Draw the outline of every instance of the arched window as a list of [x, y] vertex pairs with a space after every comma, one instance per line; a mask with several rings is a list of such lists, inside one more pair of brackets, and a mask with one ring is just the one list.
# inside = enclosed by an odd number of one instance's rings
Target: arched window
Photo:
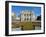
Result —
[[26, 21], [26, 18], [23, 20]]
[[26, 14], [23, 15], [26, 16]]
[[29, 19], [30, 18], [27, 18], [27, 22]]

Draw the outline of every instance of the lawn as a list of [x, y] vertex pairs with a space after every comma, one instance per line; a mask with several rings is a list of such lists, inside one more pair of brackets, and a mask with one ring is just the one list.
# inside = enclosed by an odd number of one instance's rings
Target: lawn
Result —
[[12, 28], [21, 27], [23, 27], [23, 30], [32, 30], [33, 28], [32, 22], [18, 22], [20, 23], [16, 23], [12, 24]]

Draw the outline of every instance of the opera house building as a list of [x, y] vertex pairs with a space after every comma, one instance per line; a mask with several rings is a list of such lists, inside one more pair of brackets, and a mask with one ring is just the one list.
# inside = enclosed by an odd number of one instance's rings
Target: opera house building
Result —
[[16, 16], [16, 13], [12, 13], [12, 28], [16, 28], [15, 29], [17, 28], [21, 30], [40, 30], [41, 28], [41, 20], [37, 20], [38, 17], [37, 17], [33, 11], [25, 10], [21, 11], [20, 12], [20, 16], [18, 16], [20, 17]]

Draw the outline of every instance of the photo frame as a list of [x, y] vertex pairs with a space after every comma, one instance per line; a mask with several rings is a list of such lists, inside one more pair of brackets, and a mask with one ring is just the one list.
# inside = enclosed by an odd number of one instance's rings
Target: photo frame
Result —
[[5, 1], [5, 35], [8, 36], [14, 36], [18, 35], [16, 36], [21, 35], [27, 35], [40, 34], [45, 34], [45, 3], [41, 3], [33, 2], [29, 2], [15, 1]]

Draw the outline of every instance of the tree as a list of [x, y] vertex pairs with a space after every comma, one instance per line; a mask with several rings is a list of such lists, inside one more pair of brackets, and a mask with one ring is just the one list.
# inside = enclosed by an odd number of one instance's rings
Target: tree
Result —
[[41, 20], [41, 15], [39, 16], [37, 16], [37, 20]]

